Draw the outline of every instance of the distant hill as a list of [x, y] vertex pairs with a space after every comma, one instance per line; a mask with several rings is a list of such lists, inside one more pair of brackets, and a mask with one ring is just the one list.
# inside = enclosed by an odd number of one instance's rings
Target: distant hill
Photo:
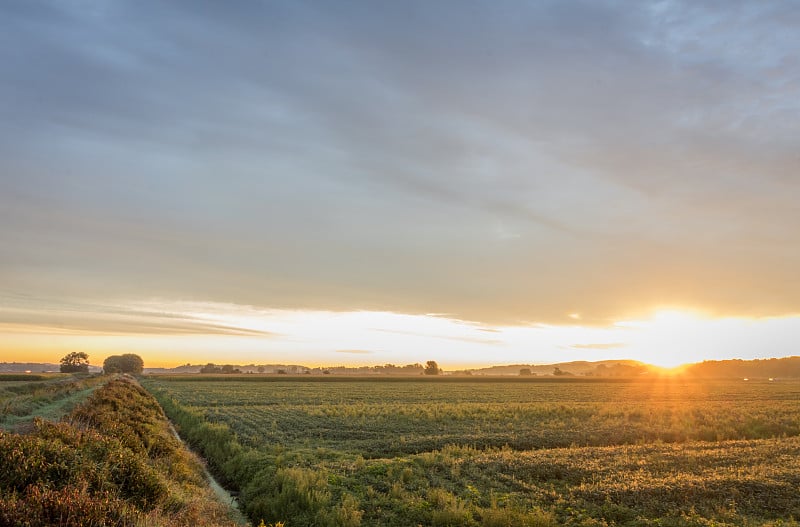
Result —
[[519, 375], [521, 370], [529, 370], [534, 375], [553, 375], [557, 368], [561, 375], [626, 376], [637, 375], [649, 372], [653, 367], [642, 362], [631, 360], [605, 360], [592, 362], [586, 361], [575, 361], [541, 365], [525, 364], [503, 365], [470, 370], [473, 375]]
[[717, 361], [706, 361], [689, 365], [685, 370], [686, 375], [705, 378], [771, 378], [775, 379], [786, 378], [800, 378], [800, 356], [791, 356], [793, 357], [747, 360], [736, 359]]
[[[386, 365], [350, 367], [346, 366], [312, 367], [296, 364], [250, 364], [244, 365], [234, 364], [233, 367], [242, 373], [283, 374], [293, 375], [304, 374], [374, 375], [378, 374], [397, 375], [421, 375], [423, 371], [423, 366], [419, 364], [413, 364], [402, 366]], [[195, 365], [188, 364], [172, 368], [144, 368], [144, 374], [178, 374], [182, 373], [197, 374], [205, 365]], [[209, 363], [218, 366], [224, 366], [224, 363]]]
[[[52, 372], [60, 372], [60, 364], [56, 363], [32, 363], [2, 362], [0, 365], [0, 373], [4, 372], [7, 373], [23, 373], [29, 371], [33, 373]], [[102, 371], [102, 367], [89, 365], [89, 371], [93, 373], [97, 373]]]
[[[635, 360], [606, 360], [597, 362], [579, 361], [539, 365], [525, 364], [502, 365], [475, 369], [452, 371], [445, 371], [445, 375], [450, 375], [519, 376], [521, 371], [529, 370], [531, 375], [542, 376], [555, 375], [594, 376], [609, 377], [636, 376], [650, 372], [654, 367]], [[370, 375], [423, 375], [423, 366], [419, 364], [409, 364], [404, 366], [386, 365], [352, 367], [338, 366], [313, 368], [302, 365], [272, 364], [232, 365], [243, 373], [277, 374], [282, 373], [293, 375], [299, 374]], [[173, 368], [144, 368], [144, 373], [161, 374], [197, 374], [204, 365], [195, 365], [187, 364]], [[221, 362], [215, 366], [223, 366]]]

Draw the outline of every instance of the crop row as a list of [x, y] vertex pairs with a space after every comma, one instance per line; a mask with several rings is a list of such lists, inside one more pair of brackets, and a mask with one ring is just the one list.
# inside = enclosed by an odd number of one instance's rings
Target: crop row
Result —
[[[254, 447], [278, 443], [290, 448], [310, 446], [346, 451], [368, 457], [383, 457], [423, 452], [453, 444], [481, 448], [511, 447], [518, 450], [575, 446], [599, 446], [644, 443], [656, 441], [673, 442], [771, 438], [800, 435], [800, 401], [785, 396], [796, 392], [797, 385], [767, 385], [774, 399], [765, 399], [765, 386], [722, 384], [710, 385], [692, 384], [693, 391], [649, 387], [647, 396], [634, 397], [629, 387], [616, 384], [563, 385], [550, 403], [523, 385], [477, 385], [473, 398], [467, 400], [468, 384], [440, 384], [433, 397], [420, 397], [420, 388], [427, 392], [436, 385], [407, 383], [406, 390], [397, 390], [398, 384], [358, 383], [305, 383], [298, 381], [294, 383], [208, 383], [167, 382], [172, 397], [182, 404], [201, 412], [208, 421], [228, 424], [244, 444]], [[555, 385], [543, 385], [550, 394]], [[643, 385], [632, 385], [635, 389], [644, 390]], [[709, 391], [698, 394], [699, 386]]]
[[798, 384], [684, 383], [649, 385], [642, 383], [474, 383], [324, 382], [184, 381], [155, 378], [145, 381], [189, 441], [202, 451], [224, 482], [240, 490], [243, 504], [253, 520], [287, 521], [287, 525], [375, 526], [626, 525], [795, 525], [793, 518], [800, 517], [799, 478], [795, 460], [800, 454]]

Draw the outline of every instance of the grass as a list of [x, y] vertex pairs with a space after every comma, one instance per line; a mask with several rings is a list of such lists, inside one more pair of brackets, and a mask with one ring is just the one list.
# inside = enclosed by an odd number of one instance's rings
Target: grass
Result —
[[669, 381], [561, 382], [534, 380], [375, 380], [339, 379], [328, 381], [244, 376], [215, 379], [154, 377], [145, 381], [188, 442], [200, 450], [225, 486], [241, 491], [242, 504], [252, 521], [286, 521], [288, 525], [793, 525], [800, 512], [800, 474], [794, 461], [800, 453], [800, 383], [704, 382], [677, 379]]
[[[50, 420], [57, 420], [66, 415], [78, 404], [87, 398], [105, 379], [99, 376], [74, 375], [52, 375], [30, 376], [7, 374], [0, 377], [5, 379], [0, 385], [0, 428], [8, 431], [23, 430], [37, 417]], [[27, 381], [17, 379], [17, 377], [27, 378]]]
[[37, 418], [27, 434], [0, 432], [0, 526], [58, 525], [64, 527], [113, 526], [152, 527], [173, 525], [218, 526], [235, 526], [228, 513], [228, 508], [215, 499], [204, 478], [202, 468], [198, 461], [170, 431], [169, 424], [157, 402], [131, 378], [119, 377], [104, 383], [93, 392], [84, 403], [73, 409], [62, 422], [56, 423]]

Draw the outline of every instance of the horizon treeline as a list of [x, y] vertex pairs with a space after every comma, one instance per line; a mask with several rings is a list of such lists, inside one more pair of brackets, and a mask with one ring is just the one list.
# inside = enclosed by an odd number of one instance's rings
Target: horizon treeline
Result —
[[687, 375], [707, 378], [711, 377], [722, 378], [770, 378], [774, 379], [785, 378], [795, 378], [800, 377], [800, 356], [792, 356], [791, 357], [747, 360], [739, 359], [733, 359], [718, 361], [706, 361], [687, 366], [685, 371]]
[[[585, 362], [562, 363], [546, 365], [513, 365], [448, 371], [449, 375], [508, 375], [534, 376], [605, 377], [639, 377], [658, 374], [664, 370], [652, 365], [630, 361], [598, 361], [597, 363]], [[710, 360], [686, 365], [680, 372], [683, 376], [705, 378], [769, 378], [773, 379], [788, 378], [800, 378], [800, 355], [791, 357], [747, 360], [742, 359]], [[359, 374], [422, 375], [427, 371], [424, 365], [417, 363], [400, 366], [392, 364], [369, 366], [348, 367], [344, 366], [312, 368], [300, 365], [231, 365], [217, 366], [213, 362], [199, 368], [199, 373], [256, 373], [279, 374]], [[183, 370], [189, 372], [197, 367], [188, 364], [169, 371]]]

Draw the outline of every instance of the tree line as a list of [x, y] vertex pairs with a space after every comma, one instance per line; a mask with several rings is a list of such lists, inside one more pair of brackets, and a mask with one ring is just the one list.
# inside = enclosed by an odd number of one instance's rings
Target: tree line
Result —
[[[113, 355], [106, 358], [103, 364], [103, 370], [105, 374], [114, 373], [126, 373], [138, 375], [142, 373], [143, 369], [143, 361], [141, 357], [135, 354], [124, 354], [120, 355]], [[88, 373], [89, 369], [89, 355], [85, 352], [72, 352], [64, 356], [60, 361], [60, 371], [63, 373]]]

